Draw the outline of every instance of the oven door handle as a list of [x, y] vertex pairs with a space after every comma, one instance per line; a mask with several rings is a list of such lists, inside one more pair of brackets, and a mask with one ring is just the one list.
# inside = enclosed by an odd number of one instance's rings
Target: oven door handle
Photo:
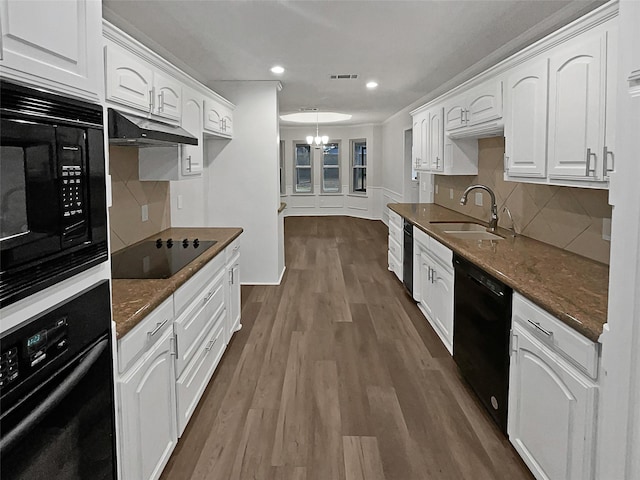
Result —
[[41, 422], [41, 420], [65, 398], [70, 392], [86, 375], [90, 369], [104, 352], [108, 346], [108, 339], [105, 338], [95, 345], [68, 376], [63, 380], [45, 400], [32, 411], [17, 425], [9, 432], [4, 432], [0, 441], [0, 457], [9, 451], [16, 442], [22, 438]]

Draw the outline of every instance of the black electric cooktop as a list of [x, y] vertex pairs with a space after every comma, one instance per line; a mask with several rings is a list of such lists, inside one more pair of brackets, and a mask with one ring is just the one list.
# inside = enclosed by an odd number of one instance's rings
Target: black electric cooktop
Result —
[[112, 279], [165, 279], [172, 276], [216, 243], [216, 241], [202, 241], [195, 239], [174, 240], [170, 239], [164, 241], [160, 239], [154, 241], [145, 241], [115, 253], [111, 257]]

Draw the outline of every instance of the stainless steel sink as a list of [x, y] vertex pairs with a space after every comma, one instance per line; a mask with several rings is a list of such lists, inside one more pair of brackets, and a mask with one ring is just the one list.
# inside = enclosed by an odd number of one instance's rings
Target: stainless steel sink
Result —
[[469, 222], [430, 222], [435, 226], [440, 229], [446, 234], [452, 237], [469, 240], [502, 240], [503, 237], [487, 231], [487, 227], [480, 224]]

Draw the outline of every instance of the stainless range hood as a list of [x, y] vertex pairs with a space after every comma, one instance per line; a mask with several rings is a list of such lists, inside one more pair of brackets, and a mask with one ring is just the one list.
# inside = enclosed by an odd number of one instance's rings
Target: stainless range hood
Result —
[[180, 144], [197, 145], [199, 141], [185, 130], [177, 126], [170, 125], [155, 121], [122, 113], [109, 107], [108, 112], [108, 120], [109, 142], [112, 145], [146, 147], [157, 146], [174, 146]]

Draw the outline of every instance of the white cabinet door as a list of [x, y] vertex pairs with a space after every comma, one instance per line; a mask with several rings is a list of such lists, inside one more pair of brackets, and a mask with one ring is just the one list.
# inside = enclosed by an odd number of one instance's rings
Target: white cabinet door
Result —
[[181, 97], [181, 83], [176, 80], [171, 78], [156, 71], [153, 76], [153, 92], [155, 96], [153, 100], [153, 113], [158, 116], [173, 120], [180, 121], [182, 104]]
[[480, 85], [471, 89], [467, 94], [466, 101], [465, 126], [470, 126], [497, 119], [502, 117], [503, 96], [502, 91], [503, 81], [492, 79]]
[[465, 120], [466, 107], [465, 96], [463, 95], [459, 95], [454, 98], [447, 101], [444, 107], [444, 127], [446, 131], [454, 130], [462, 127], [466, 125]]
[[100, 52], [102, 41], [102, 21], [101, 2], [90, 0], [46, 1], [0, 0], [0, 15], [2, 39], [0, 43], [0, 63], [5, 77], [95, 100], [101, 90], [102, 64]]
[[153, 107], [153, 71], [142, 60], [114, 45], [108, 44], [105, 48], [106, 60], [106, 99], [120, 104], [150, 113]]
[[421, 149], [422, 147], [420, 131], [420, 125], [421, 117], [418, 115], [414, 115], [412, 122], [412, 160], [414, 169], [419, 169], [421, 164]]
[[172, 353], [173, 332], [169, 329], [150, 351], [123, 376], [118, 383], [121, 402], [120, 409], [121, 455], [123, 471], [123, 480], [155, 480], [159, 477], [177, 443], [174, 360]]
[[453, 349], [453, 319], [454, 315], [453, 306], [454, 297], [453, 286], [453, 272], [448, 272], [443, 267], [432, 261], [431, 263], [432, 269], [431, 276], [433, 288], [433, 295], [431, 300], [433, 305], [432, 312], [432, 319], [436, 329], [439, 330], [440, 336], [448, 350], [452, 353]]
[[577, 177], [586, 180], [602, 180], [602, 158], [605, 124], [605, 102], [604, 59], [606, 46], [606, 33], [599, 30], [580, 35], [579, 41], [572, 41], [551, 51], [550, 56], [549, 91], [549, 131], [548, 160], [550, 177]]
[[203, 101], [197, 93], [189, 91], [184, 92], [182, 111], [182, 122], [181, 126], [187, 131], [198, 139], [199, 145], [183, 145], [181, 171], [182, 176], [187, 176], [202, 175], [204, 159], [203, 150], [203, 141], [202, 134], [203, 128], [202, 124], [203, 120]]
[[546, 347], [523, 330], [517, 323], [513, 326], [513, 349], [511, 355], [509, 393], [509, 409], [508, 432], [510, 440], [536, 478], [542, 480], [590, 480], [594, 479], [593, 462], [593, 451], [595, 434], [597, 387], [584, 376], [562, 361]]
[[204, 104], [204, 121], [203, 126], [206, 131], [214, 133], [221, 133], [221, 120], [220, 105], [212, 99], [205, 99]]
[[428, 139], [427, 143], [428, 147], [428, 152], [427, 159], [430, 170], [434, 172], [442, 172], [444, 169], [444, 140], [443, 117], [443, 108], [435, 108], [437, 109], [430, 110], [428, 116]]
[[434, 312], [433, 312], [435, 289], [431, 279], [431, 260], [425, 252], [421, 252], [420, 257], [420, 306], [424, 314], [429, 320], [434, 318]]
[[509, 71], [506, 84], [505, 141], [505, 172], [507, 176], [546, 177], [547, 116], [548, 72], [548, 58], [535, 59]]

